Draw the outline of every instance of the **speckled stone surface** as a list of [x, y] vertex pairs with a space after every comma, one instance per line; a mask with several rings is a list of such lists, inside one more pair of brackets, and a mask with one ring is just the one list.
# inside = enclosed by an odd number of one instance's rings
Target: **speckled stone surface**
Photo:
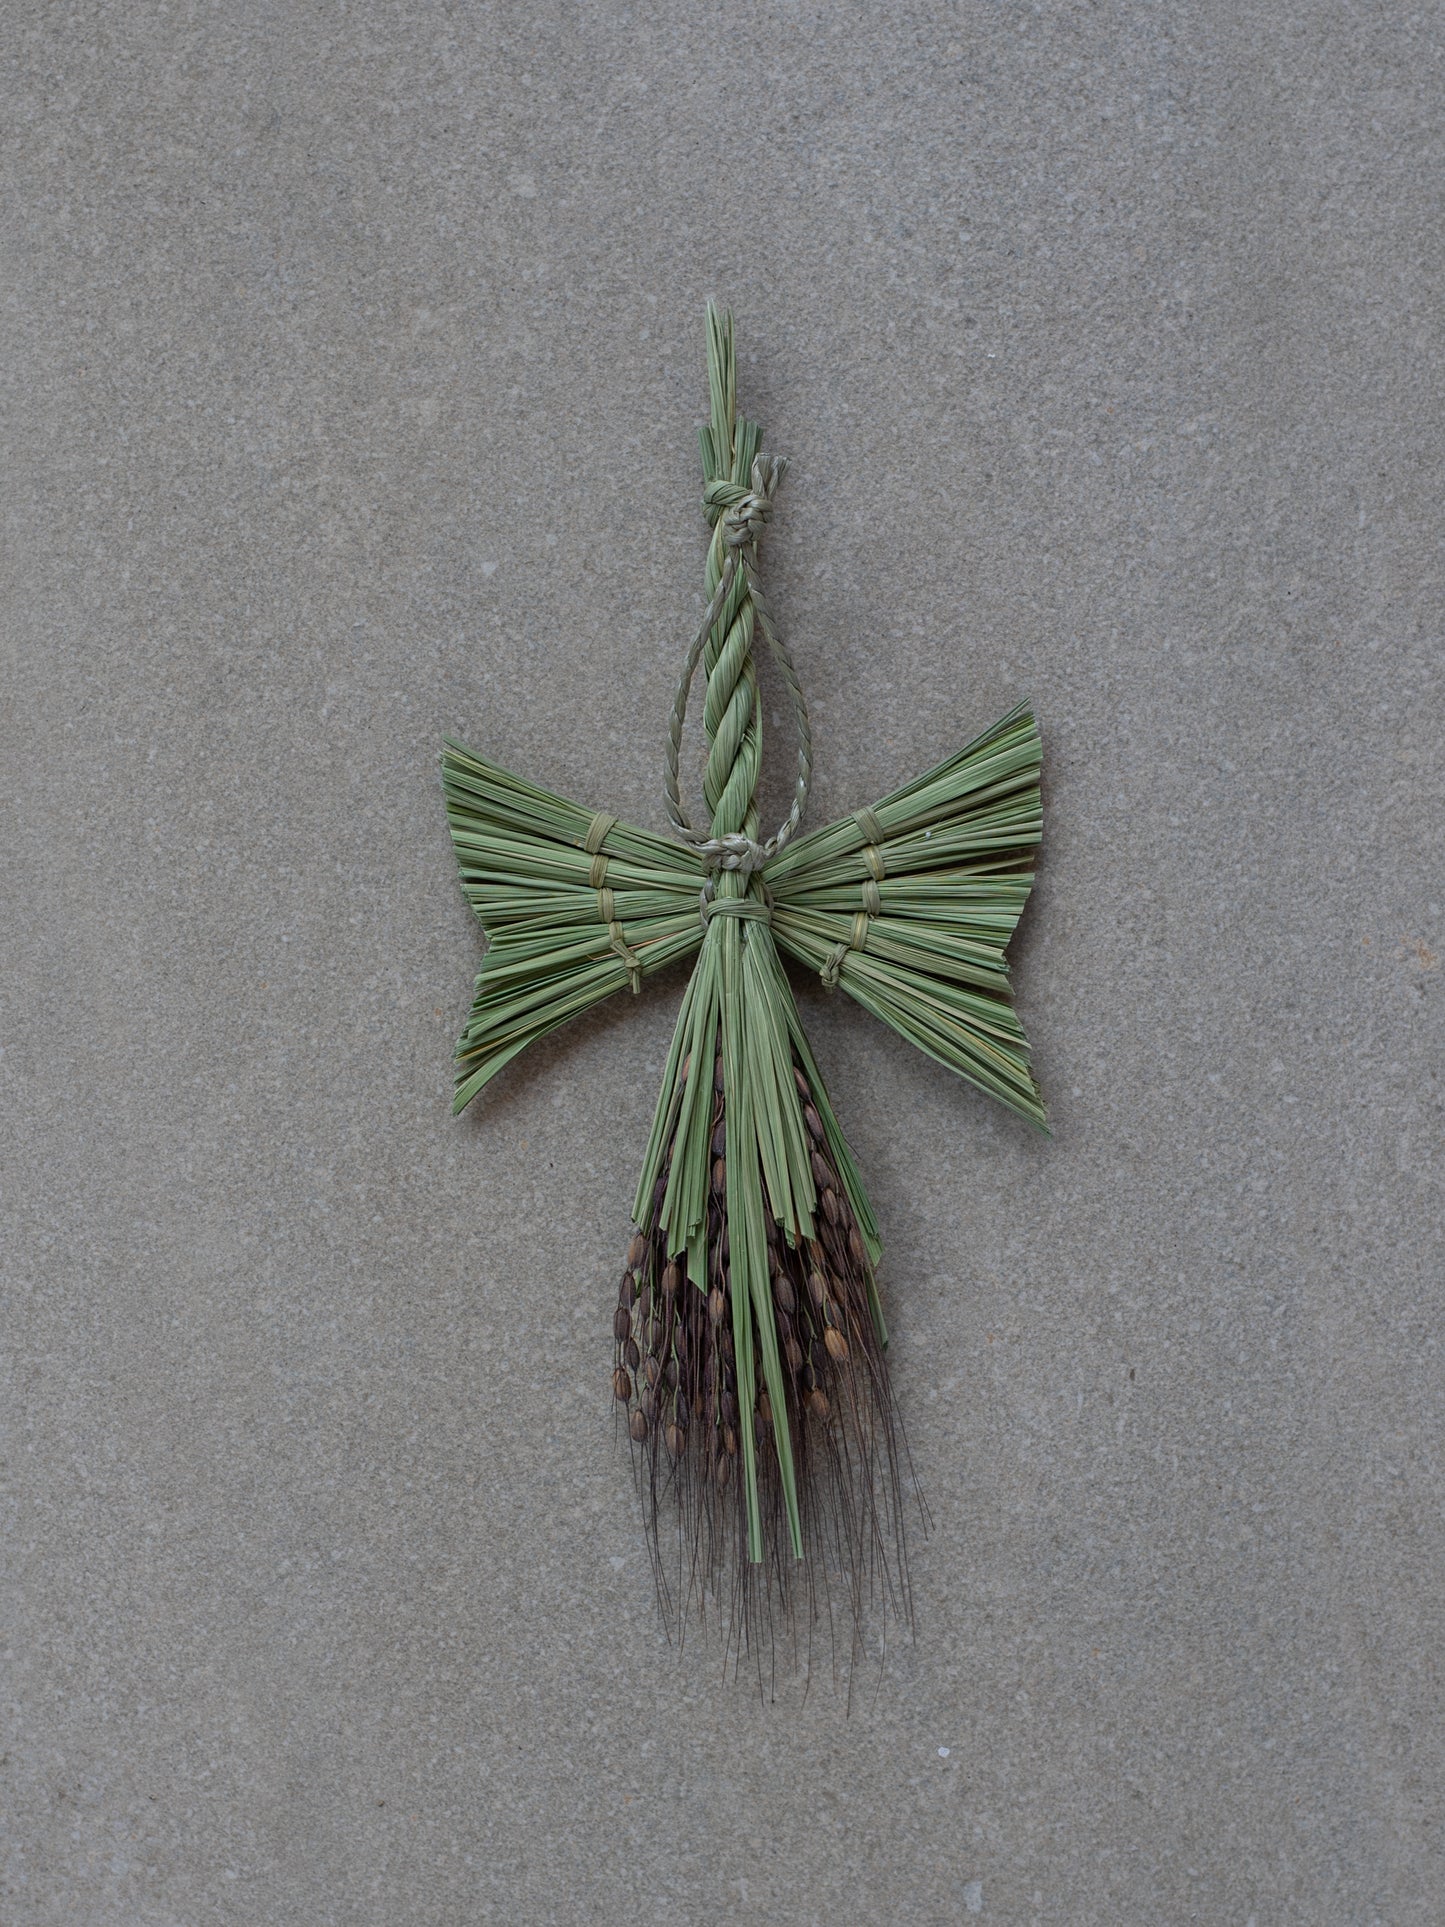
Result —
[[[1436, 8], [1063, 6], [16, 4], [3, 27], [4, 506], [0, 996], [5, 1470], [0, 1918], [16, 1927], [298, 1927], [605, 1922], [1432, 1923], [1442, 1912], [1441, 1134], [1442, 746], [1441, 16]], [[1043, 1142], [842, 1001], [800, 985], [806, 1019], [882, 1219], [898, 1388], [936, 1530], [913, 1548], [918, 1630], [854, 1691], [723, 1682], [714, 1650], [666, 1647], [607, 1386], [613, 1283], [678, 985], [613, 1005], [534, 1052], [460, 1122], [449, 1117], [450, 1060], [481, 946], [454, 880], [435, 759], [449, 731], [557, 788], [659, 828], [663, 721], [701, 587], [702, 304], [713, 293], [738, 312], [744, 401], [792, 463], [763, 566], [815, 706], [817, 823], [891, 788], [1029, 693], [1046, 735], [1046, 856], [1016, 950], [1018, 989], [1057, 1134]]]

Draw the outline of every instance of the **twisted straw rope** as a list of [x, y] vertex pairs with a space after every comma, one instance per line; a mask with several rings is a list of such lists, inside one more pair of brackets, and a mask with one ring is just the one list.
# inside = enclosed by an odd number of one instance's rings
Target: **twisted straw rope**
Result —
[[[706, 488], [703, 502], [715, 532], [708, 559], [709, 602], [687, 655], [670, 718], [665, 780], [668, 816], [678, 834], [695, 847], [708, 869], [739, 872], [746, 879], [787, 843], [801, 823], [811, 777], [812, 739], [805, 699], [792, 657], [771, 619], [755, 573], [757, 541], [771, 514], [772, 498], [787, 467], [783, 457], [756, 458], [752, 466], [751, 487], [717, 480]], [[798, 771], [790, 813], [772, 838], [759, 843], [755, 796], [761, 753], [755, 673], [751, 660], [754, 627], [760, 628], [790, 695], [798, 743]], [[710, 744], [703, 792], [712, 817], [710, 834], [694, 828], [682, 806], [678, 770], [689, 689], [700, 659], [705, 659], [707, 677], [703, 724]]]

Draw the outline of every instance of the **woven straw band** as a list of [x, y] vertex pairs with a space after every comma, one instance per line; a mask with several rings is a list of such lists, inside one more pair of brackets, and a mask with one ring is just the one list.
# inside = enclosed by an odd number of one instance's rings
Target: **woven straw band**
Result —
[[771, 923], [771, 902], [753, 897], [716, 899], [709, 883], [700, 891], [700, 919], [705, 931], [713, 915], [734, 917], [747, 921]]
[[885, 855], [881, 846], [886, 839], [884, 829], [872, 809], [862, 808], [852, 814], [864, 841], [861, 855], [870, 875], [861, 885], [862, 909], [854, 914], [849, 938], [832, 946], [820, 970], [820, 978], [825, 988], [832, 990], [838, 986], [844, 961], [849, 951], [864, 951], [871, 922], [882, 914], [882, 902], [879, 884], [887, 875]]
[[583, 850], [591, 856], [599, 852], [605, 839], [618, 820], [614, 815], [604, 811], [598, 811], [593, 815], [582, 844]]
[[877, 840], [880, 830], [876, 817], [867, 809], [853, 813], [862, 833], [869, 838], [860, 852], [871, 874], [862, 886], [862, 900], [865, 911], [870, 918], [881, 914], [882, 904], [878, 884], [887, 875], [884, 855]]

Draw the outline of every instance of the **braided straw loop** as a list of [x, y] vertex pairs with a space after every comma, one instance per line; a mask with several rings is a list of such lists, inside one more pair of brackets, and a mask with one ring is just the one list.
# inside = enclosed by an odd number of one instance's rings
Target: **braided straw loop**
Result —
[[[783, 457], [758, 455], [758, 425], [735, 415], [730, 383], [714, 393], [713, 421], [700, 432], [705, 475], [704, 510], [713, 530], [706, 567], [707, 607], [687, 654], [670, 719], [665, 786], [669, 818], [678, 834], [695, 847], [707, 868], [748, 877], [780, 850], [800, 826], [811, 775], [811, 733], [805, 700], [791, 656], [771, 619], [756, 574], [757, 543], [771, 516], [773, 499], [787, 466]], [[755, 797], [761, 761], [761, 723], [753, 643], [759, 628], [788, 689], [798, 742], [798, 774], [790, 813], [773, 837], [760, 843]], [[701, 660], [706, 672], [703, 723], [708, 749], [703, 789], [711, 820], [709, 832], [700, 831], [690, 822], [682, 804], [678, 769], [690, 685]], [[731, 363], [729, 336], [724, 350]]]

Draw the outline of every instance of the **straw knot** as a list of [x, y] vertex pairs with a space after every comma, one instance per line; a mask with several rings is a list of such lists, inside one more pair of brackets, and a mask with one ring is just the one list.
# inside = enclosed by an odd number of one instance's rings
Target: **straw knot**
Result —
[[627, 942], [622, 924], [614, 919], [608, 922], [609, 948], [622, 961], [627, 972], [629, 988], [634, 996], [640, 994], [642, 979], [642, 964], [640, 958]]
[[695, 847], [705, 870], [720, 870], [735, 871], [745, 875], [761, 869], [768, 860], [771, 853], [766, 846], [741, 833], [730, 833], [700, 842]]
[[724, 540], [729, 547], [735, 549], [754, 546], [771, 515], [771, 501], [767, 495], [750, 491], [724, 515]]
[[750, 484], [718, 479], [708, 484], [704, 491], [704, 509], [710, 523], [722, 521], [724, 541], [728, 548], [735, 551], [754, 546], [771, 515], [772, 499], [786, 469], [785, 457], [758, 457], [753, 461]]
[[841, 978], [843, 964], [850, 951], [862, 951], [866, 948], [871, 917], [867, 911], [860, 911], [854, 914], [849, 936], [846, 940], [835, 943], [831, 948], [819, 973], [824, 988], [831, 991], [837, 988]]

